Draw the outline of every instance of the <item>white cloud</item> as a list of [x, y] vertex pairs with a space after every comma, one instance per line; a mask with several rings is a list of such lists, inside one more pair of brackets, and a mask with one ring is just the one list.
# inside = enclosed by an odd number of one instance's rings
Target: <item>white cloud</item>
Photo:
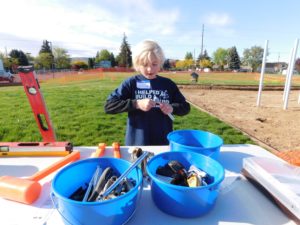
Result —
[[[70, 53], [79, 54], [80, 50], [87, 49], [86, 53], [91, 51], [93, 57], [99, 49], [105, 48], [117, 53], [119, 49], [123, 33], [135, 36], [167, 35], [173, 34], [176, 30], [176, 23], [179, 17], [179, 10], [173, 9], [162, 10], [154, 8], [152, 1], [146, 0], [115, 0], [113, 4], [109, 0], [83, 2], [79, 1], [72, 2], [72, 5], [65, 5], [65, 1], [29, 0], [25, 1], [19, 0], [10, 0], [0, 5], [6, 10], [2, 10], [0, 14], [0, 21], [7, 21], [1, 24], [1, 32], [15, 39], [16, 43], [21, 40], [30, 46], [30, 41], [35, 42], [34, 50], [27, 50], [35, 56], [40, 49], [36, 49], [36, 42], [42, 44], [42, 40], [48, 40], [58, 47], [65, 47]], [[7, 46], [12, 40], [9, 43], [0, 37], [0, 46], [6, 46], [10, 49], [15, 48], [22, 48], [17, 46]]]
[[228, 14], [224, 13], [210, 13], [204, 17], [205, 24], [211, 25], [213, 26], [217, 26], [224, 27], [232, 24], [233, 23], [233, 19]]

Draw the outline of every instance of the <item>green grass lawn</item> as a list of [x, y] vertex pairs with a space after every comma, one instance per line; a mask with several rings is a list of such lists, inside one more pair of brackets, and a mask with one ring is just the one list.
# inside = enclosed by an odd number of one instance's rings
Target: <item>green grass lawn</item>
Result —
[[[109, 145], [113, 142], [118, 141], [124, 146], [124, 141], [127, 113], [112, 115], [104, 114], [104, 104], [106, 99], [110, 92], [118, 86], [123, 79], [132, 74], [109, 74], [103, 78], [91, 77], [88, 79], [76, 79], [62, 82], [60, 78], [41, 83], [41, 90], [43, 94], [51, 120], [57, 136], [57, 141], [70, 141], [76, 146], [91, 146], [96, 145], [100, 142], [104, 142]], [[0, 142], [19, 142], [42, 141], [40, 134], [24, 90], [22, 86], [4, 87], [0, 88]], [[219, 135], [224, 139], [225, 144], [234, 144], [253, 143], [249, 138], [233, 128], [217, 119], [193, 107], [191, 111], [188, 115], [181, 117], [177, 116], [174, 123], [174, 129], [196, 129], [209, 131]], [[185, 82], [189, 81], [190, 77], [186, 78], [187, 74], [180, 76], [174, 76], [174, 74], [166, 74], [177, 82]], [[213, 78], [217, 81], [217, 76]]]

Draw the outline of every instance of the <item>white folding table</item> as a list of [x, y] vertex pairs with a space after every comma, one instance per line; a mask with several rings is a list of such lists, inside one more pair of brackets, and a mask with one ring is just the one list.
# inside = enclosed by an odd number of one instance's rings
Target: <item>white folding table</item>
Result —
[[[221, 147], [220, 162], [225, 167], [225, 178], [221, 186], [220, 191], [215, 207], [207, 214], [199, 218], [187, 219], [175, 217], [166, 214], [159, 210], [154, 204], [151, 198], [151, 191], [149, 185], [144, 187], [142, 196], [137, 206], [137, 210], [127, 225], [165, 225], [169, 224], [188, 225], [196, 225], [204, 224], [213, 225], [244, 224], [273, 225], [296, 224], [293, 220], [289, 219], [283, 211], [271, 200], [262, 193], [241, 174], [243, 159], [247, 157], [258, 156], [262, 157], [275, 158], [275, 156], [266, 150], [256, 145], [241, 144], [239, 145], [225, 145]], [[39, 182], [43, 185], [43, 190], [38, 200], [33, 205], [27, 205], [3, 199], [0, 198], [0, 225], [59, 225], [63, 224], [61, 216], [53, 206], [50, 196], [51, 190], [51, 180], [55, 174], [52, 174]], [[0, 176], [6, 175], [20, 177], [27, 177], [44, 168], [59, 159], [58, 157], [41, 157], [3, 158], [0, 158]], [[144, 150], [150, 151], [156, 154], [169, 150], [169, 146], [139, 146]], [[81, 151], [81, 159], [90, 157], [92, 153], [96, 150], [96, 147], [76, 147], [73, 149]], [[131, 146], [121, 146], [121, 150], [122, 158], [129, 160], [130, 154], [135, 147]], [[112, 147], [107, 147], [105, 158], [113, 155]]]

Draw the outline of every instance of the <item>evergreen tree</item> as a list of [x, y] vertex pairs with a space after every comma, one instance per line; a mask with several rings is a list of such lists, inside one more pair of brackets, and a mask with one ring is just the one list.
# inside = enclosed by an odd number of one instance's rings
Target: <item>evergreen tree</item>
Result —
[[111, 61], [111, 67], [115, 67], [116, 65], [116, 61], [113, 53], [111, 53], [110, 56], [109, 60]]
[[13, 58], [19, 58], [19, 51], [15, 49], [12, 49], [9, 54], [10, 57]]
[[19, 51], [19, 65], [21, 66], [25, 66], [29, 65], [29, 63], [27, 57], [24, 53], [23, 51]]
[[120, 52], [118, 56], [118, 65], [123, 67], [127, 67], [127, 68], [132, 66], [132, 53], [130, 47], [130, 45], [128, 44], [126, 35], [124, 34], [122, 43], [120, 48]]
[[27, 57], [24, 53], [23, 51], [14, 49], [9, 53], [10, 58], [11, 56], [12, 61], [16, 62], [18, 66], [19, 65], [24, 66], [29, 65]]
[[[39, 53], [40, 58], [44, 60], [41, 61], [48, 60], [49, 60], [49, 62], [45, 62], [41, 64], [44, 65], [44, 68], [51, 69], [55, 68], [54, 67], [54, 57], [52, 51], [52, 46], [50, 46], [50, 42], [46, 40], [44, 40], [40, 50]], [[50, 67], [47, 66], [50, 65]], [[47, 58], [46, 56], [47, 54]]]
[[169, 59], [166, 59], [163, 64], [163, 69], [165, 70], [169, 70], [171, 67]]
[[48, 53], [52, 54], [52, 50], [50, 44], [50, 42], [46, 40], [44, 40], [40, 50], [39, 53], [39, 54], [42, 53]]
[[236, 47], [235, 46], [231, 48], [228, 51], [228, 63], [229, 69], [233, 70], [237, 70], [240, 69], [240, 65], [241, 63], [240, 58], [237, 51]]
[[193, 59], [193, 56], [191, 52], [187, 52], [185, 56], [186, 61], [188, 59]]
[[202, 60], [210, 60], [210, 57], [208, 55], [207, 50], [204, 50], [203, 54], [200, 53], [197, 60], [198, 62]]
[[95, 62], [95, 58], [88, 58], [88, 68], [90, 69], [94, 68]]

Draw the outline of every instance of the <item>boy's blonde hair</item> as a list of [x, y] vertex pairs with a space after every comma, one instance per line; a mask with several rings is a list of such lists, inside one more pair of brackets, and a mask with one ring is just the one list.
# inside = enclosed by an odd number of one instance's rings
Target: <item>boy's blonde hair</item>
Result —
[[136, 71], [140, 72], [140, 66], [147, 65], [147, 63], [151, 62], [151, 58], [153, 57], [157, 60], [161, 67], [163, 65], [165, 58], [162, 48], [154, 41], [150, 40], [145, 40], [137, 45], [134, 50], [133, 57], [133, 65]]

